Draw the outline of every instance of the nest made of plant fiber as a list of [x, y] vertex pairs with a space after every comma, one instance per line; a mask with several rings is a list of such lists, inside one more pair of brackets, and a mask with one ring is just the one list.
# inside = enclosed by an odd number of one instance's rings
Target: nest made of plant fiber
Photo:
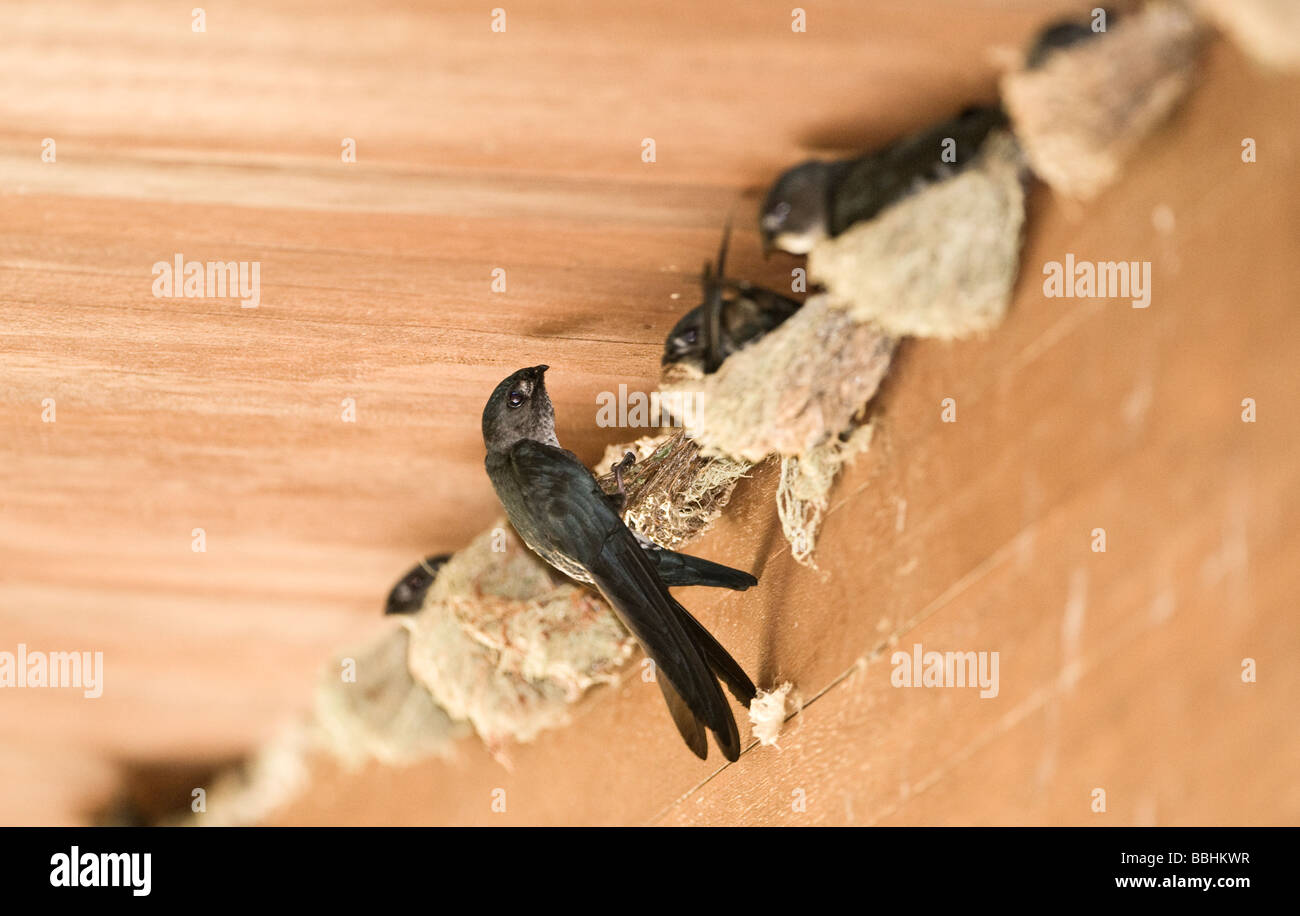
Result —
[[[723, 456], [708, 457], [702, 454], [700, 444], [680, 430], [608, 447], [596, 470], [607, 469], [630, 451], [636, 455], [636, 462], [622, 474], [626, 499], [623, 518], [628, 527], [662, 547], [674, 549], [693, 539], [707, 529], [726, 506], [737, 483], [753, 466], [748, 462]], [[605, 492], [612, 494], [617, 491], [615, 475], [611, 471], [598, 478]]]
[[1001, 96], [1033, 171], [1056, 191], [1076, 198], [1091, 198], [1117, 179], [1122, 165], [1141, 141], [1167, 118], [1192, 85], [1200, 30], [1191, 12], [1180, 4], [1157, 2], [1118, 19], [1103, 35], [1053, 52], [1039, 68], [1006, 72], [1001, 81]]
[[782, 457], [776, 499], [779, 518], [794, 560], [816, 569], [813, 557], [821, 524], [829, 505], [829, 493], [841, 469], [857, 455], [868, 450], [875, 429], [869, 423], [834, 438], [802, 455]]
[[389, 765], [404, 765], [447, 752], [454, 741], [467, 731], [465, 726], [452, 720], [423, 685], [415, 681], [408, 667], [410, 636], [406, 629], [396, 628], [366, 645], [339, 655], [325, 668], [315, 694], [315, 718], [321, 729], [323, 748], [350, 768], [374, 759]]
[[161, 822], [167, 826], [206, 826], [219, 827], [248, 826], [262, 823], [309, 790], [312, 783], [314, 763], [320, 756], [325, 738], [318, 724], [307, 716], [286, 725], [243, 761], [222, 771], [215, 779], [202, 797], [202, 810], [196, 810], [198, 799], [193, 800], [191, 808]]
[[702, 378], [663, 383], [662, 387], [676, 391], [695, 390], [697, 410], [687, 434], [697, 441], [704, 456], [722, 456], [757, 463], [771, 454], [798, 455], [806, 453], [853, 426], [853, 417], [875, 393], [889, 365], [896, 341], [876, 326], [855, 321], [844, 309], [836, 307], [828, 295], [810, 296], [801, 309], [774, 330], [727, 358], [717, 371]]
[[809, 275], [857, 322], [871, 323], [893, 337], [961, 338], [989, 330], [1002, 322], [1011, 300], [1017, 275], [1025, 216], [1024, 169], [1022, 156], [1011, 134], [1000, 130], [987, 139], [975, 161], [956, 175], [909, 196], [872, 219], [814, 247], [808, 258]]
[[860, 448], [846, 449], [841, 438], [861, 425], [861, 410], [874, 396], [890, 365], [897, 339], [882, 333], [876, 325], [857, 321], [826, 294], [811, 296], [799, 311], [774, 330], [726, 359], [717, 372], [695, 379], [665, 377], [660, 387], [678, 392], [694, 391], [696, 411], [686, 435], [695, 441], [702, 456], [751, 464], [777, 453], [784, 462], [777, 500], [783, 531], [798, 561], [809, 564], [834, 472]]
[[488, 746], [498, 752], [506, 739], [529, 741], [540, 731], [569, 722], [570, 706], [592, 685], [617, 681], [619, 670], [636, 646], [599, 595], [569, 580], [560, 581], [502, 520], [449, 559], [428, 592], [422, 610], [402, 620], [411, 635], [408, 663], [412, 675], [453, 719], [469, 721]]
[[871, 432], [863, 415], [889, 369], [900, 336], [955, 338], [989, 330], [1004, 319], [1014, 289], [1025, 217], [1023, 159], [1013, 138], [1004, 131], [989, 137], [976, 161], [956, 175], [906, 197], [877, 216], [814, 248], [809, 257], [809, 274], [827, 290], [808, 298], [802, 308], [778, 327], [726, 359], [716, 372], [698, 378], [664, 372], [661, 390], [694, 395], [695, 410], [688, 433], [701, 446], [701, 454], [757, 462], [774, 453], [783, 460], [777, 501], [782, 527], [796, 559], [809, 565], [832, 483], [842, 465], [869, 446]]

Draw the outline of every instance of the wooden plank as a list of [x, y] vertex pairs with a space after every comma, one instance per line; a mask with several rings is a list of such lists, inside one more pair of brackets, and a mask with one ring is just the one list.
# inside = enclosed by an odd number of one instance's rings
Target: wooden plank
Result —
[[[457, 548], [497, 516], [482, 466], [477, 416], [491, 384], [519, 364], [550, 363], [562, 439], [590, 461], [627, 432], [594, 426], [596, 392], [653, 385], [663, 335], [695, 294], [694, 270], [713, 253], [722, 219], [739, 198], [733, 265], [740, 274], [778, 286], [796, 261], [760, 258], [751, 226], [755, 189], [815, 146], [866, 144], [993, 93], [992, 48], [1015, 45], [1063, 4], [948, 3], [939, 19], [892, 4], [822, 3], [804, 36], [789, 33], [788, 10], [738, 3], [703, 10], [683, 2], [598, 11], [556, 0], [510, 6], [508, 34], [492, 36], [483, 7], [386, 4], [365, 14], [343, 4], [241, 3], [211, 11], [205, 36], [147, 4], [52, 3], [1, 10], [0, 100], [0, 469], [0, 647], [104, 650], [107, 690], [92, 702], [61, 691], [0, 691], [0, 823], [83, 823], [126, 780], [199, 770], [253, 747], [308, 704], [318, 668], [333, 651], [383, 631], [378, 605], [392, 580], [421, 554]], [[1257, 71], [1221, 42], [1210, 48], [1201, 86], [1108, 195], [1083, 209], [1034, 193], [1021, 282], [1008, 324], [981, 342], [905, 344], [882, 398], [874, 447], [836, 486], [816, 572], [792, 564], [774, 523], [770, 467], [746, 482], [700, 554], [762, 572], [762, 586], [743, 595], [684, 594], [689, 605], [764, 685], [791, 678], [812, 702], [777, 751], [754, 748], [736, 765], [700, 764], [680, 748], [656, 688], [631, 678], [584, 701], [573, 726], [511, 750], [509, 771], [467, 741], [454, 761], [352, 773], [323, 769], [313, 792], [275, 817], [279, 823], [1092, 823], [1086, 792], [1111, 786], [1113, 822], [1296, 823], [1300, 804], [1287, 776], [1297, 631], [1290, 617], [1297, 504], [1294, 354], [1300, 339], [1293, 260], [1300, 210], [1292, 193], [1300, 136], [1286, 113], [1298, 81]], [[889, 642], [1001, 651], [1005, 678], [999, 699], [888, 687], [888, 651]], [[1068, 251], [1080, 258], [1153, 260], [1153, 305], [1042, 299], [1038, 269]], [[254, 311], [223, 300], [153, 298], [151, 265], [180, 251], [189, 259], [261, 260], [264, 302]], [[1261, 683], [1246, 688], [1228, 677], [1244, 655], [1258, 658]], [[1258, 139], [1260, 162], [1240, 163], [1241, 137]], [[1260, 423], [1239, 422], [1241, 398], [1257, 398]], [[358, 138], [359, 162], [338, 161], [343, 136]], [[940, 423], [941, 398], [957, 398], [958, 423]], [[58, 163], [38, 160], [45, 136], [58, 139]], [[1096, 526], [1109, 532], [1105, 556], [1087, 549]], [[640, 161], [642, 137], [656, 137], [658, 162]], [[808, 811], [789, 810], [794, 785], [808, 790]], [[43, 398], [57, 399], [58, 423], [41, 423]], [[207, 553], [190, 551], [192, 528], [206, 528]], [[489, 289], [495, 266], [507, 268], [507, 292]], [[507, 813], [489, 808], [496, 787], [507, 789]], [[359, 421], [343, 423], [340, 402], [351, 397]]]

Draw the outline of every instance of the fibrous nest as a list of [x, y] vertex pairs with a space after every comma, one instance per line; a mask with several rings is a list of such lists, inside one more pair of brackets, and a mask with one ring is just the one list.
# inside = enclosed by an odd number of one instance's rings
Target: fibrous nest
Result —
[[410, 638], [406, 629], [395, 629], [360, 649], [340, 654], [324, 671], [316, 692], [315, 717], [321, 728], [324, 748], [346, 765], [355, 766], [372, 759], [391, 765], [404, 765], [446, 752], [454, 741], [465, 732], [464, 726], [454, 722], [434, 700], [429, 691], [413, 679], [407, 664]]
[[[628, 526], [660, 546], [675, 549], [701, 533], [720, 515], [737, 483], [753, 466], [748, 462], [724, 456], [704, 456], [699, 443], [682, 431], [640, 439], [627, 445], [609, 447], [596, 470], [607, 469], [630, 451], [636, 455], [635, 464], [622, 473], [626, 500], [623, 517]], [[598, 478], [606, 493], [616, 493], [616, 477], [612, 472]]]
[[950, 179], [931, 186], [848, 231], [815, 247], [809, 257], [809, 276], [826, 287], [833, 301], [857, 322], [874, 324], [893, 337], [908, 336], [954, 339], [989, 330], [1001, 323], [1009, 306], [1018, 269], [1025, 210], [1022, 157], [1014, 140], [1004, 131], [990, 136], [974, 163]]
[[1005, 73], [1000, 84], [1003, 102], [1034, 172], [1061, 194], [1089, 199], [1117, 179], [1122, 165], [1142, 140], [1166, 119], [1191, 86], [1200, 28], [1189, 10], [1174, 3], [1154, 3], [1111, 24], [1104, 35], [1053, 52], [1039, 67]]
[[282, 727], [274, 737], [240, 765], [223, 773], [205, 792], [202, 809], [168, 820], [170, 824], [196, 826], [238, 826], [264, 822], [309, 787], [314, 769], [321, 761], [334, 761], [352, 769], [372, 760], [388, 765], [405, 765], [446, 753], [467, 730], [463, 724], [454, 722], [434, 701], [427, 689], [414, 681], [407, 666], [408, 633], [397, 628], [365, 646], [338, 654], [322, 671], [311, 713]]
[[777, 491], [777, 508], [783, 531], [791, 547], [792, 557], [802, 564], [817, 567], [812, 559], [820, 526], [829, 505], [829, 494], [834, 481], [843, 465], [869, 448], [873, 431], [872, 425], [862, 425], [845, 434], [838, 436], [800, 456], [786, 456], [781, 459], [780, 480]]
[[871, 220], [815, 247], [809, 258], [809, 274], [826, 288], [777, 328], [728, 358], [715, 373], [695, 378], [666, 373], [660, 384], [666, 391], [696, 391], [696, 410], [689, 432], [706, 454], [757, 463], [773, 453], [783, 462], [776, 500], [783, 530], [797, 560], [810, 564], [832, 483], [843, 464], [868, 447], [871, 437], [864, 410], [888, 372], [898, 338], [908, 335], [954, 339], [990, 329], [1004, 318], [1016, 280], [1024, 216], [1023, 163], [1015, 141], [1006, 132], [991, 136], [975, 162], [956, 176], [910, 195]]
[[[706, 455], [755, 463], [774, 453], [784, 461], [776, 500], [784, 532], [796, 559], [811, 566], [811, 556], [834, 476], [843, 461], [861, 449], [844, 450], [841, 435], [848, 437], [861, 424], [861, 411], [876, 392], [889, 367], [897, 340], [871, 323], [859, 322], [824, 294], [810, 297], [799, 311], [768, 335], [727, 358], [717, 372], [683, 384], [696, 386], [700, 393], [693, 425], [688, 431]], [[830, 474], [814, 472], [833, 467]]]
[[173, 826], [245, 826], [264, 822], [276, 812], [302, 794], [311, 785], [312, 761], [322, 752], [324, 736], [315, 721], [303, 720], [288, 724], [239, 765], [225, 771], [209, 787], [205, 787], [202, 799], [194, 799], [191, 809], [162, 823]]
[[896, 340], [874, 326], [858, 322], [824, 295], [810, 296], [801, 309], [774, 331], [727, 358], [719, 370], [696, 381], [677, 384], [694, 386], [700, 393], [693, 425], [688, 431], [707, 455], [719, 455], [755, 463], [772, 454], [801, 456], [852, 426], [853, 418], [875, 393], [889, 365]]
[[[1007, 136], [991, 138], [975, 166], [904, 199], [872, 219], [815, 248], [809, 259], [810, 275], [825, 287], [782, 325], [728, 358], [712, 375], [665, 372], [662, 391], [702, 394], [690, 429], [610, 449], [599, 467], [604, 472], [630, 448], [638, 459], [624, 474], [628, 526], [664, 547], [677, 547], [703, 532], [723, 510], [739, 478], [770, 455], [781, 458], [778, 513], [796, 559], [809, 564], [832, 482], [843, 464], [870, 444], [872, 430], [866, 410], [887, 372], [900, 336], [955, 338], [988, 330], [1003, 319], [1015, 281], [1024, 214], [1020, 148], [1036, 173], [1060, 192], [1089, 198], [1114, 180], [1136, 145], [1168, 116], [1191, 85], [1200, 30], [1184, 7], [1157, 2], [1113, 24], [1106, 35], [1053, 51], [1038, 67], [1005, 74], [1001, 89], [1020, 147]], [[419, 612], [403, 619], [404, 628], [352, 653], [357, 680], [343, 682], [336, 658], [318, 692], [316, 709], [212, 786], [207, 812], [189, 817], [189, 823], [258, 823], [310, 783], [310, 761], [322, 753], [352, 764], [371, 758], [396, 764], [443, 751], [467, 721], [497, 751], [505, 739], [529, 740], [541, 730], [566, 723], [572, 703], [593, 685], [612, 682], [636, 645], [597, 594], [553, 574], [502, 521], [446, 562]], [[1300, 14], [1289, 0], [1197, 0], [1197, 6], [1259, 60], [1285, 67], [1300, 62]], [[749, 711], [755, 737], [774, 745], [785, 719], [799, 707], [789, 684], [760, 695]], [[600, 484], [613, 493], [614, 475], [605, 472]]]
[[548, 566], [519, 541], [503, 520], [495, 528], [484, 533], [446, 562], [426, 597], [423, 610], [402, 620], [410, 632], [409, 668], [412, 675], [452, 718], [470, 722], [489, 747], [498, 750], [506, 739], [529, 741], [541, 730], [567, 723], [571, 705], [592, 685], [613, 682], [636, 645], [597, 594], [570, 581], [557, 582]]

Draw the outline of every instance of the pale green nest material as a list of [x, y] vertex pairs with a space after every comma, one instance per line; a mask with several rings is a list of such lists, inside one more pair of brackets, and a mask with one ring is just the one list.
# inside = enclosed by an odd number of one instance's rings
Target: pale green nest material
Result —
[[698, 391], [696, 416], [689, 431], [706, 453], [757, 462], [774, 453], [783, 459], [776, 506], [795, 559], [811, 566], [817, 533], [829, 503], [830, 487], [843, 464], [870, 445], [870, 429], [864, 425], [864, 410], [888, 372], [897, 340], [904, 335], [955, 338], [990, 329], [1004, 318], [1015, 285], [1025, 213], [1021, 154], [1006, 132], [990, 137], [976, 162], [951, 178], [909, 196], [875, 218], [815, 247], [809, 258], [809, 274], [826, 288], [779, 327], [725, 360], [717, 372], [697, 379], [665, 374], [661, 387], [667, 391]]
[[815, 295], [778, 328], [726, 359], [717, 372], [682, 384], [700, 391], [694, 425], [688, 431], [699, 443], [706, 455], [721, 455], [756, 463], [771, 454], [802, 455], [853, 426], [855, 416], [875, 393], [888, 368], [896, 341], [875, 327], [857, 322], [824, 295]]
[[[503, 519], [443, 565], [419, 613], [401, 618], [403, 627], [353, 651], [341, 653], [327, 666], [317, 690], [314, 715], [292, 725], [239, 766], [224, 773], [208, 794], [206, 812], [178, 819], [177, 823], [235, 825], [260, 823], [309, 788], [313, 762], [326, 754], [350, 767], [373, 759], [396, 766], [446, 752], [471, 724], [498, 757], [506, 740], [530, 741], [541, 730], [567, 724], [572, 706], [592, 685], [614, 682], [636, 645], [598, 594], [560, 577], [521, 543]], [[659, 543], [672, 547], [698, 534], [719, 515], [749, 463], [722, 458], [702, 458], [698, 445], [678, 433], [645, 439], [613, 451], [602, 464], [604, 469], [630, 449], [637, 452], [639, 462], [625, 475], [629, 525]], [[612, 474], [601, 482], [614, 490]]]
[[990, 137], [976, 162], [952, 178], [929, 187], [837, 237], [816, 245], [808, 258], [809, 273], [857, 322], [873, 322], [892, 336], [915, 336], [950, 339], [988, 330], [1002, 321], [1010, 302], [1017, 273], [1025, 212], [1021, 156], [1013, 139], [1003, 131]]
[[[598, 472], [606, 470], [629, 450], [636, 454], [636, 463], [623, 473], [626, 503], [622, 518], [628, 526], [660, 546], [675, 549], [702, 533], [719, 515], [728, 502], [736, 484], [752, 467], [750, 463], [723, 456], [705, 457], [696, 441], [679, 431], [654, 437], [645, 437], [626, 445], [609, 447], [597, 468]], [[616, 491], [615, 476], [608, 472], [599, 479], [608, 494]]]
[[864, 425], [843, 437], [837, 437], [801, 456], [783, 456], [777, 495], [778, 515], [782, 523], [783, 532], [791, 546], [792, 555], [798, 562], [817, 568], [812, 558], [820, 525], [829, 505], [829, 492], [841, 467], [856, 455], [868, 449], [872, 436], [872, 426]]
[[787, 460], [777, 498], [783, 529], [799, 561], [808, 563], [834, 473], [808, 472], [833, 466], [836, 470], [847, 456], [838, 442], [860, 424], [862, 409], [875, 394], [890, 365], [896, 341], [874, 325], [858, 321], [826, 295], [814, 295], [783, 325], [726, 359], [718, 371], [699, 379], [664, 380], [663, 389], [700, 391], [694, 425], [686, 432], [698, 442], [704, 455], [755, 463], [774, 453]]
[[317, 688], [314, 713], [286, 726], [244, 762], [224, 772], [206, 792], [206, 809], [171, 822], [196, 826], [243, 826], [261, 823], [310, 789], [313, 766], [329, 757], [352, 769], [373, 759], [388, 765], [404, 765], [448, 752], [453, 742], [468, 730], [463, 724], [452, 721], [435, 703], [428, 690], [413, 679], [407, 666], [409, 634], [399, 627], [355, 651], [339, 653], [326, 667]]
[[397, 628], [356, 651], [341, 653], [326, 669], [316, 692], [315, 715], [324, 737], [324, 748], [350, 768], [374, 759], [389, 765], [404, 765], [449, 751], [451, 744], [466, 731], [438, 706], [428, 690], [412, 678], [407, 664], [410, 636], [405, 629]]
[[1143, 139], [1166, 119], [1191, 86], [1199, 35], [1197, 24], [1188, 10], [1176, 4], [1154, 3], [1139, 12], [1118, 18], [1104, 35], [1052, 53], [1038, 69], [1013, 71], [1002, 76], [1001, 94], [1019, 140], [1035, 173], [1060, 193], [1079, 198], [1091, 198], [1117, 179], [1122, 165]]
[[1255, 60], [1264, 65], [1280, 69], [1295, 69], [1300, 67], [1300, 4], [1293, 0], [1197, 0], [1197, 6], [1202, 15], [1221, 29], [1240, 47]]
[[276, 812], [303, 795], [310, 787], [313, 761], [322, 749], [323, 734], [315, 722], [304, 719], [281, 728], [276, 735], [240, 764], [224, 771], [205, 791], [202, 801], [205, 810], [193, 811], [198, 799], [192, 801], [190, 810], [164, 821], [164, 825], [229, 827], [255, 825], [264, 822]]
[[592, 685], [613, 682], [636, 645], [598, 595], [574, 583], [556, 584], [549, 567], [525, 547], [501, 520], [498, 527], [481, 535], [447, 562], [428, 593], [423, 610], [402, 620], [412, 635], [408, 663], [412, 676], [429, 690], [436, 702], [454, 719], [469, 721], [490, 748], [499, 751], [505, 740], [529, 741], [541, 730], [559, 726], [569, 721], [570, 706]]

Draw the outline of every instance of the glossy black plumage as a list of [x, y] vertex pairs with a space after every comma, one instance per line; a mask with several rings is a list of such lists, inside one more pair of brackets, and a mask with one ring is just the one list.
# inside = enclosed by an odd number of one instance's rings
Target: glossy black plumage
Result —
[[[724, 756], [733, 761], [740, 755], [739, 736], [734, 717], [716, 678], [722, 678], [737, 699], [746, 704], [754, 699], [755, 687], [737, 663], [670, 594], [657, 565], [668, 559], [653, 557], [626, 526], [593, 475], [573, 454], [560, 447], [554, 435], [553, 411], [542, 380], [543, 368], [518, 371], [499, 385], [485, 408], [483, 421], [487, 472], [516, 532], [527, 545], [558, 570], [597, 589], [656, 664], [656, 676], [680, 733], [690, 748], [702, 758], [708, 754], [702, 728], [712, 730]], [[508, 406], [516, 395], [522, 399], [517, 408]]]

